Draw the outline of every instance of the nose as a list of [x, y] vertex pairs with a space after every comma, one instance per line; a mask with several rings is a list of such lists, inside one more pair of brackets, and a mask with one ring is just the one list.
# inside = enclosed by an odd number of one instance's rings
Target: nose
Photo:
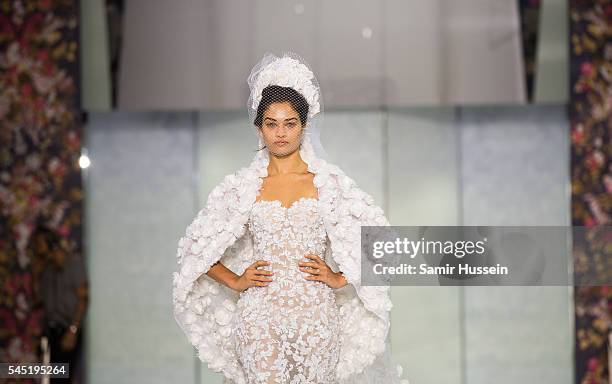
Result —
[[283, 126], [282, 126], [277, 130], [276, 135], [278, 137], [284, 137], [286, 136], [287, 128]]

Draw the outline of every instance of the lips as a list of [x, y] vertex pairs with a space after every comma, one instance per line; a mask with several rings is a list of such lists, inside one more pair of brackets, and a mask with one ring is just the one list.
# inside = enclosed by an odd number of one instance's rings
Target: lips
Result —
[[286, 141], [278, 141], [274, 143], [277, 145], [278, 145], [282, 146], [288, 144], [288, 142]]

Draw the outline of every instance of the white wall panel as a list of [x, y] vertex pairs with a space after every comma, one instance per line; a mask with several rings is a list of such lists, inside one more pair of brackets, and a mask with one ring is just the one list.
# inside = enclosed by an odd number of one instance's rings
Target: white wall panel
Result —
[[194, 350], [174, 320], [172, 308], [172, 272], [176, 270], [176, 251], [179, 239], [195, 213], [195, 191], [192, 182], [194, 169], [193, 154], [193, 133], [188, 116], [169, 114], [139, 114], [116, 113], [112, 114], [91, 114], [86, 134], [91, 164], [87, 171], [86, 190], [86, 246], [90, 288], [90, 301], [87, 317], [87, 382], [94, 384], [163, 383], [175, 382], [188, 383], [194, 380]]

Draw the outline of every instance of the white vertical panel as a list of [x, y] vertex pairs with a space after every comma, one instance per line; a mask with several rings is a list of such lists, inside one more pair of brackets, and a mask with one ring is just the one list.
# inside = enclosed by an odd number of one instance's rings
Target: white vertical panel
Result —
[[343, 169], [348, 176], [354, 179], [358, 186], [373, 197], [376, 203], [384, 209], [386, 205], [385, 176], [385, 146], [383, 131], [383, 118], [382, 113], [374, 111], [362, 111], [354, 112], [338, 111], [336, 112], [326, 112], [325, 125], [322, 131], [322, 142], [329, 156], [329, 161]]
[[206, 23], [206, 3], [199, 0], [185, 0], [173, 2], [162, 0], [132, 0], [126, 2], [125, 9], [123, 42], [120, 67], [118, 103], [120, 108], [129, 109], [183, 109], [198, 108], [207, 104], [210, 94], [204, 86], [209, 85], [213, 75], [208, 69], [210, 65], [206, 55], [206, 46], [201, 43], [211, 38], [204, 33]]
[[[465, 225], [569, 225], [569, 162], [568, 129], [564, 107], [526, 107], [465, 109], [462, 115], [462, 141], [463, 213]], [[494, 382], [502, 384], [534, 381], [567, 384], [573, 383], [573, 331], [570, 287], [465, 287], [466, 371], [467, 382], [477, 384]]]
[[245, 108], [248, 91], [246, 80], [251, 67], [253, 25], [252, 14], [249, 9], [252, 3], [235, 0], [184, 0], [173, 2], [162, 0], [134, 0], [126, 3], [124, 40], [122, 54], [119, 88], [119, 107], [127, 109], [226, 109]]
[[319, 81], [323, 84], [326, 107], [351, 106], [349, 107], [380, 106], [382, 99], [382, 12], [382, 6], [381, 2], [362, 0], [339, 0], [331, 1], [319, 0], [318, 26], [320, 31], [317, 37], [318, 60], [320, 64], [318, 68]]
[[88, 111], [106, 111], [111, 109], [111, 91], [110, 66], [107, 19], [103, 0], [93, 0], [79, 3], [80, 18], [79, 29], [81, 42], [79, 46], [80, 54], [80, 86], [82, 109]]
[[541, 2], [539, 30], [536, 51], [535, 94], [534, 103], [567, 103], [569, 98], [569, 40], [568, 5], [567, 0], [545, 0]]
[[565, 109], [559, 106], [531, 106], [527, 107], [514, 107], [466, 108], [462, 110], [461, 133], [464, 225], [567, 225], [569, 218], [569, 191], [568, 170], [569, 164], [568, 124]]
[[237, 112], [205, 112], [200, 114], [198, 132], [198, 164], [199, 205], [203, 207], [209, 194], [215, 186], [219, 184], [225, 175], [233, 173], [242, 167], [248, 166], [255, 155], [257, 147], [257, 137], [253, 125], [248, 123], [248, 114]]
[[385, 98], [389, 106], [435, 105], [440, 103], [441, 93], [441, 87], [445, 86], [441, 71], [445, 68], [440, 59], [441, 39], [440, 0], [423, 1], [419, 0], [388, 0], [384, 3], [384, 30], [385, 36], [383, 40], [384, 80]]
[[90, 284], [90, 301], [87, 317], [87, 382], [92, 384], [165, 383], [173, 382], [190, 383], [194, 381], [195, 351], [174, 319], [172, 304], [172, 274], [176, 269], [176, 251], [179, 239], [195, 213], [193, 178], [193, 138], [189, 120], [179, 115], [114, 113], [110, 114], [90, 114], [90, 122], [86, 127], [89, 155], [91, 159], [86, 186], [86, 207], [87, 255]]
[[391, 222], [395, 225], [457, 225], [459, 220], [458, 179], [459, 175], [457, 131], [454, 122], [455, 115], [451, 108], [417, 108], [413, 109], [392, 111], [389, 115], [389, 185]]
[[393, 286], [391, 290], [391, 298], [393, 305], [391, 320], [391, 339], [393, 355], [403, 367], [404, 375], [412, 383], [427, 384], [450, 383], [448, 384], [461, 383], [462, 371], [461, 363], [462, 355], [460, 309], [461, 305], [460, 296], [460, 287], [410, 286]]
[[255, 5], [253, 1], [233, 0], [206, 0], [206, 23], [201, 26], [200, 38], [207, 65], [199, 69], [210, 75], [207, 82], [201, 85], [207, 94], [206, 103], [201, 107], [208, 110], [233, 110], [246, 111], [246, 104], [249, 92], [246, 80], [253, 65], [252, 55], [254, 40], [254, 25], [253, 14]]
[[[458, 139], [454, 120], [455, 116], [452, 109], [444, 108], [398, 110], [390, 112], [388, 126], [389, 159], [387, 164], [389, 176], [389, 217], [392, 225], [458, 225], [459, 201], [458, 197], [459, 189]], [[460, 309], [460, 287], [392, 287], [393, 310], [392, 315], [392, 344], [393, 352], [403, 366], [407, 377], [413, 384], [461, 383], [461, 363], [462, 355]]]
[[316, 62], [315, 51], [315, 38], [318, 32], [315, 23], [316, 19], [317, 5], [315, 0], [258, 0], [251, 2], [255, 5], [251, 16], [255, 25], [251, 32], [253, 37], [253, 49], [252, 66], [261, 59], [266, 51], [279, 55], [286, 51], [292, 51], [298, 54], [310, 65], [314, 67]]
[[514, 103], [525, 103], [526, 97], [521, 36], [517, 1], [504, 0], [444, 0], [441, 15], [444, 34], [441, 61], [444, 68], [443, 76], [440, 80], [444, 85], [441, 103], [465, 104]]

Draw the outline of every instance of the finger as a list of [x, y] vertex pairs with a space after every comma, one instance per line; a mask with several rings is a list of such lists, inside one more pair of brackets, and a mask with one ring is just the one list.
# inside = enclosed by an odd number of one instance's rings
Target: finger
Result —
[[274, 272], [269, 270], [261, 269], [256, 269], [253, 271], [255, 271], [254, 273], [258, 275], [270, 275], [274, 274]]
[[311, 275], [309, 276], [305, 276], [305, 279], [310, 280], [314, 280], [319, 281], [320, 279], [321, 278], [317, 275]]
[[258, 260], [253, 263], [252, 263], [250, 267], [255, 268], [256, 268], [260, 266], [265, 266], [270, 264], [270, 262], [263, 260]]
[[325, 263], [321, 263], [319, 260], [312, 258], [311, 259], [307, 261], [303, 261], [303, 263], [311, 263], [315, 265], [320, 268], [324, 265], [325, 265]]
[[269, 275], [253, 273], [248, 275], [248, 278], [252, 280], [260, 280], [264, 279], [271, 278], [271, 275]]
[[254, 281], [271, 282], [272, 280], [273, 279], [269, 279], [264, 277], [254, 277], [253, 276], [252, 281]]
[[261, 270], [255, 269], [250, 274], [250, 276], [270, 276], [274, 274], [273, 272], [265, 270]]
[[313, 254], [309, 254], [307, 255], [306, 256], [306, 257], [315, 261], [316, 262], [322, 263], [322, 259], [317, 255]]
[[319, 268], [320, 266], [319, 264], [311, 262], [299, 262], [298, 265], [305, 267]]
[[267, 282], [255, 281], [254, 280], [254, 284], [257, 286], [267, 286], [268, 284]]
[[316, 255], [313, 257], [309, 259], [311, 260], [306, 262], [312, 263], [318, 267], [319, 268], [323, 268], [328, 265], [325, 263], [320, 259], [316, 257]]
[[300, 271], [301, 270], [308, 273], [315, 275], [317, 275], [321, 274], [321, 270], [317, 268], [312, 269], [308, 269], [304, 267], [300, 267]]

